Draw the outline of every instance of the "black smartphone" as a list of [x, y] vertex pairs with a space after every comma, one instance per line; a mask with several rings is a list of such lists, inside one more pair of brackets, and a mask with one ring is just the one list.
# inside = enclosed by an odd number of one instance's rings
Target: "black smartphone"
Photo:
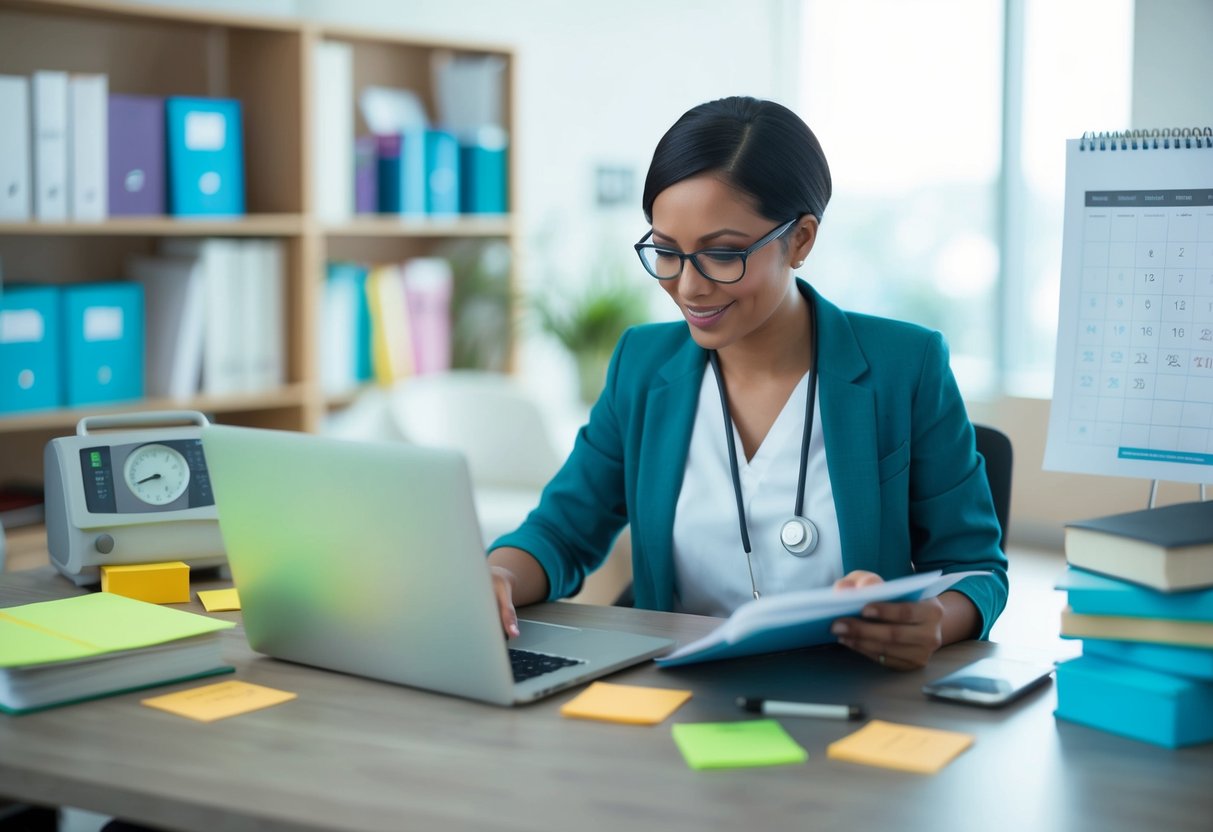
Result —
[[1048, 682], [1053, 671], [1053, 665], [1024, 662], [997, 658], [986, 658], [970, 664], [923, 686], [922, 691], [930, 697], [988, 707], [1001, 706]]

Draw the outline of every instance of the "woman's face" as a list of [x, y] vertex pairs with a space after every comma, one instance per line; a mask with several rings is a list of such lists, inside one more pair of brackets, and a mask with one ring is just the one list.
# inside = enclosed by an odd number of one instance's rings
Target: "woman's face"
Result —
[[[743, 278], [734, 284], [719, 284], [704, 277], [688, 258], [679, 277], [658, 281], [682, 311], [695, 341], [706, 349], [721, 350], [771, 328], [782, 312], [800, 314], [799, 294], [791, 284], [790, 270], [808, 254], [816, 228], [816, 220], [808, 215], [782, 237], [763, 246], [748, 257]], [[792, 217], [775, 221], [758, 213], [751, 199], [710, 173], [680, 181], [661, 192], [652, 203], [653, 243], [688, 254], [708, 247], [744, 250]]]

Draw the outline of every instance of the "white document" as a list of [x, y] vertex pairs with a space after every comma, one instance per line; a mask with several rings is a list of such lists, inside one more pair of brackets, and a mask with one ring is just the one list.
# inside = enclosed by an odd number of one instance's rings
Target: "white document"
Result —
[[334, 41], [320, 41], [316, 46], [314, 58], [315, 96], [313, 110], [316, 166], [313, 177], [315, 185], [315, 212], [320, 219], [328, 221], [342, 221], [352, 216], [354, 209], [353, 169], [354, 165], [354, 91], [352, 47], [348, 44]]
[[962, 572], [943, 575], [937, 570], [860, 588], [848, 589], [821, 588], [774, 595], [748, 602], [735, 610], [731, 616], [711, 633], [656, 660], [660, 665], [677, 665], [766, 653], [830, 643], [838, 640], [829, 632], [833, 621], [840, 617], [858, 616], [866, 604], [881, 601], [915, 601], [937, 596], [965, 577], [988, 576], [987, 572]]
[[98, 221], [106, 218], [108, 211], [108, 80], [106, 75], [74, 75], [69, 79], [70, 127], [70, 214], [73, 219], [83, 221]]
[[29, 220], [31, 213], [30, 97], [29, 79], [23, 76], [0, 75], [0, 220], [18, 221]]
[[192, 257], [132, 257], [127, 275], [144, 286], [146, 361], [145, 391], [147, 396], [187, 400], [197, 395], [200, 385], [205, 318], [205, 276], [200, 259]]
[[169, 256], [197, 257], [201, 262], [204, 279], [204, 318], [202, 392], [208, 395], [233, 395], [246, 392], [246, 355], [249, 342], [245, 299], [241, 296], [240, 283], [243, 271], [238, 240], [209, 238], [204, 240], [170, 239], [163, 242], [162, 251]]
[[68, 215], [68, 77], [65, 71], [39, 71], [34, 73], [32, 87], [32, 122], [34, 173], [34, 215], [38, 220], [53, 221], [65, 221]]

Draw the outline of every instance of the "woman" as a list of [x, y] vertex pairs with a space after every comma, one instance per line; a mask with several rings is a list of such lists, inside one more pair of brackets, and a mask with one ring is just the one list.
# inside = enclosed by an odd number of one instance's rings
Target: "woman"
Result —
[[857, 586], [933, 569], [989, 573], [963, 579], [937, 598], [913, 603], [872, 603], [856, 618], [838, 619], [832, 628], [841, 643], [893, 669], [922, 668], [939, 646], [986, 635], [1006, 602], [1007, 582], [999, 528], [974, 436], [939, 334], [914, 325], [840, 311], [794, 275], [813, 248], [831, 188], [828, 166], [814, 134], [792, 111], [772, 102], [735, 96], [697, 106], [680, 118], [659, 142], [646, 180], [642, 207], [653, 229], [635, 246], [644, 266], [680, 309], [686, 322], [646, 325], [626, 331], [616, 348], [603, 392], [578, 436], [573, 452], [522, 526], [490, 546], [489, 562], [506, 633], [517, 634], [515, 606], [571, 595], [602, 561], [621, 526], [630, 522], [636, 606], [724, 616], [753, 596], [824, 586]]

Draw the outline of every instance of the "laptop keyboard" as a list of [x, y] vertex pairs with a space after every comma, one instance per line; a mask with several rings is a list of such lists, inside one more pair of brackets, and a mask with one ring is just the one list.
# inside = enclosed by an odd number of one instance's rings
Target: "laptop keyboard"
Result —
[[585, 663], [581, 661], [564, 657], [511, 648], [508, 650], [515, 682], [521, 682], [565, 667]]

